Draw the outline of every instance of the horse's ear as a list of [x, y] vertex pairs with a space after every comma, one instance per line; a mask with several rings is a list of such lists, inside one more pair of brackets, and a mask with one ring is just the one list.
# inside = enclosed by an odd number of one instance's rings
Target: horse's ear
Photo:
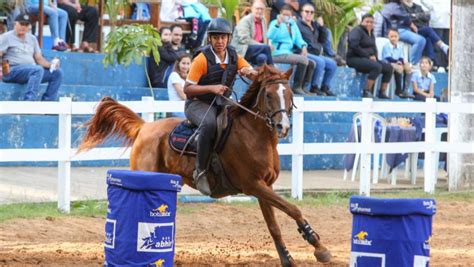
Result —
[[285, 79], [289, 80], [291, 76], [293, 71], [293, 67], [290, 67], [283, 75]]

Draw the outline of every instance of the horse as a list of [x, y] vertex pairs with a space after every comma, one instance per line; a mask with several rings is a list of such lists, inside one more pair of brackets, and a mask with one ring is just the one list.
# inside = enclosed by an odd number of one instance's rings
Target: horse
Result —
[[[257, 199], [270, 234], [274, 241], [282, 266], [296, 266], [295, 262], [285, 245], [274, 212], [274, 208], [279, 209], [295, 220], [298, 230], [306, 241], [314, 247], [314, 255], [319, 262], [329, 262], [332, 254], [322, 243], [319, 235], [315, 232], [297, 207], [275, 193], [271, 187], [279, 176], [280, 164], [277, 148], [278, 140], [287, 136], [290, 126], [290, 118], [293, 105], [293, 94], [288, 82], [292, 69], [284, 73], [269, 65], [263, 65], [257, 69], [257, 74], [250, 77], [252, 82], [240, 101], [234, 104], [229, 111], [229, 115], [234, 120], [226, 142], [219, 155], [223, 169], [230, 182], [242, 192]], [[195, 164], [195, 156], [181, 155], [170, 148], [168, 141], [170, 133], [182, 119], [174, 118], [167, 118], [147, 123], [131, 110], [109, 97], [104, 97], [98, 105], [94, 116], [85, 124], [87, 131], [78, 151], [91, 149], [110, 137], [121, 138], [126, 146], [132, 146], [130, 165], [131, 170], [173, 173], [183, 177], [183, 182], [190, 187], [195, 188], [192, 176]], [[216, 177], [209, 173], [208, 177], [211, 188], [216, 185]], [[231, 193], [223, 193], [211, 197], [220, 198]]]

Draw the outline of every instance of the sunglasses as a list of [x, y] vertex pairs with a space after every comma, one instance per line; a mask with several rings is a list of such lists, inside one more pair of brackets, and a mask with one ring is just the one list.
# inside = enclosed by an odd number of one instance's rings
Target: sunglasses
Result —
[[316, 11], [304, 10], [303, 12], [311, 14], [314, 14], [315, 12]]

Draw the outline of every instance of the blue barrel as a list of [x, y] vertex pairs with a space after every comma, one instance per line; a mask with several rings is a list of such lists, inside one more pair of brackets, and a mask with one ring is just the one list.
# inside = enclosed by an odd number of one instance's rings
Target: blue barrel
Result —
[[177, 194], [181, 189], [181, 176], [162, 173], [120, 170], [109, 170], [107, 174], [107, 183], [108, 207], [105, 228], [105, 266], [157, 266], [162, 267], [173, 266], [175, 241], [175, 222], [177, 198]]
[[430, 241], [432, 232], [432, 217], [436, 212], [436, 203], [434, 199], [383, 199], [355, 196], [350, 198], [350, 211], [353, 215], [353, 220], [351, 244], [351, 255], [350, 266], [379, 267], [394, 267], [429, 266]]

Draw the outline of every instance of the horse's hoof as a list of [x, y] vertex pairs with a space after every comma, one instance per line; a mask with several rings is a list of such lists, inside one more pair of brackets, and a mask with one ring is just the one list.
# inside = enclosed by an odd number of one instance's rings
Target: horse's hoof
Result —
[[330, 261], [332, 256], [329, 250], [325, 248], [319, 250], [315, 250], [314, 255], [316, 257], [317, 261], [322, 263], [326, 263]]

